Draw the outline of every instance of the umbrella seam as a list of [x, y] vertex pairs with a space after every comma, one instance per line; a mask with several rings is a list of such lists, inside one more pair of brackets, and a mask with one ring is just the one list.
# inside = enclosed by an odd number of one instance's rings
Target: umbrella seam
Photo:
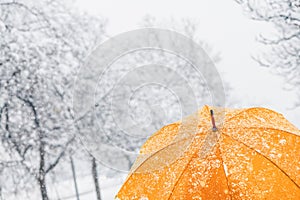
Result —
[[[152, 138], [162, 134], [165, 133], [161, 131], [161, 130], [170, 126], [175, 125], [179, 126], [182, 124], [179, 122], [175, 122], [164, 126], [158, 130], [152, 135], [146, 140], [148, 140], [152, 139]], [[177, 135], [178, 134], [174, 135], [177, 136]]]
[[[295, 134], [289, 131], [284, 130], [275, 128], [267, 127], [247, 127], [239, 126], [238, 128], [244, 129], [264, 129], [277, 131], [281, 131], [295, 136], [300, 137], [300, 135]], [[224, 128], [222, 129], [238, 129], [236, 128], [238, 127], [226, 127]]]
[[[259, 107], [251, 107], [253, 108], [249, 108], [243, 109], [239, 112], [234, 115], [226, 120], [227, 121], [229, 121], [240, 115], [241, 115], [241, 114], [253, 109], [257, 109]], [[226, 117], [226, 114], [225, 115]]]
[[262, 109], [272, 112], [274, 114], [282, 116], [284, 119], [284, 116], [280, 113], [278, 113], [270, 109], [265, 108], [261, 107], [250, 107], [252, 108], [248, 108], [244, 109], [237, 113], [233, 116], [227, 119], [226, 121], [229, 121], [246, 112], [257, 109]]
[[196, 150], [195, 153], [193, 153], [190, 159], [187, 163], [185, 167], [178, 178], [175, 184], [174, 185], [174, 186], [167, 200], [171, 200], [169, 199], [171, 198], [174, 191], [179, 181], [180, 180], [184, 173], [187, 169], [189, 165], [193, 159], [194, 155], [198, 152]]
[[218, 149], [220, 153], [220, 157], [222, 164], [223, 168], [222, 166], [223, 170], [224, 174], [225, 174], [226, 182], [228, 188], [229, 196], [230, 194], [230, 199], [232, 199], [231, 188], [230, 190], [228, 178], [225, 171], [224, 165], [224, 161], [222, 157], [222, 153], [223, 154], [221, 150], [220, 145], [218, 145]]
[[286, 176], [290, 179], [291, 182], [292, 180], [292, 184], [293, 182], [296, 186], [297, 187], [300, 189], [300, 187], [288, 174], [275, 163], [270, 159], [264, 155], [253, 148], [249, 146], [243, 142], [239, 141], [240, 140], [235, 139], [228, 135], [223, 132], [224, 133], [222, 134], [226, 136], [232, 140], [233, 140], [241, 144], [254, 151], [266, 159], [270, 162], [278, 169]]
[[186, 138], [176, 142], [171, 143], [163, 148], [158, 150], [159, 151], [157, 151], [153, 153], [142, 162], [132, 173], [135, 173], [141, 166], [142, 165], [156, 154], [164, 150], [169, 147], [178, 143], [181, 142], [185, 141], [191, 138], [191, 137], [195, 137], [193, 136], [188, 136], [190, 137], [186, 137]]
[[[187, 140], [190, 138], [188, 137], [183, 140], [176, 142], [170, 144], [163, 148], [158, 151], [157, 151], [152, 154], [147, 158], [138, 166], [137, 167], [135, 170], [130, 173], [129, 174], [122, 186], [119, 191], [121, 191], [123, 187], [129, 180], [131, 176], [135, 173], [138, 173], [136, 172], [140, 167], [142, 165], [154, 155], [168, 147], [172, 145], [182, 141]], [[147, 172], [143, 174], [149, 173], [151, 172]]]
[[[158, 151], [155, 152], [141, 163], [133, 172], [131, 172], [126, 180], [123, 185], [125, 185], [128, 181], [134, 172], [135, 174], [136, 172], [140, 167], [140, 166], [148, 160], [154, 155], [158, 153], [166, 148], [179, 142], [181, 142], [187, 140], [191, 137], [193, 136], [190, 136], [182, 140], [175, 142], [172, 143], [163, 148]], [[144, 174], [148, 173], [150, 172], [147, 172]], [[123, 186], [122, 186], [120, 190], [121, 190]]]

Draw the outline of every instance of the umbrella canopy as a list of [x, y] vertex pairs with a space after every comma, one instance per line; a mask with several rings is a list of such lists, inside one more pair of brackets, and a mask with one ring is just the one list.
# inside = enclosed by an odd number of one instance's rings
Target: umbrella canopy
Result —
[[127, 200], [138, 199], [160, 200], [169, 199], [276, 199], [300, 199], [300, 130], [287, 121], [282, 115], [271, 110], [263, 108], [233, 109], [226, 109], [204, 106], [200, 111], [188, 117], [182, 121], [165, 126], [149, 138], [141, 149], [140, 153], [127, 178], [115, 199]]

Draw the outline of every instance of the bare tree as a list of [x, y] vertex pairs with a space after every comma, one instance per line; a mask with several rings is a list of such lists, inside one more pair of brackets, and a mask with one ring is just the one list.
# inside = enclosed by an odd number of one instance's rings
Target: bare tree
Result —
[[[166, 124], [180, 120], [181, 116], [180, 103], [177, 98], [164, 84], [181, 89], [187, 85], [185, 81], [186, 79], [193, 88], [196, 96], [195, 101], [200, 106], [210, 102], [210, 95], [205, 82], [207, 78], [214, 80], [216, 77], [211, 76], [202, 78], [189, 62], [173, 54], [156, 49], [152, 50], [146, 49], [143, 49], [125, 54], [104, 71], [97, 86], [96, 94], [91, 98], [95, 97], [95, 105], [93, 109], [94, 114], [90, 112], [84, 116], [84, 120], [79, 122], [83, 139], [88, 146], [87, 147], [96, 159], [103, 164], [117, 170], [129, 170], [137, 154], [140, 147], [150, 135]], [[147, 16], [141, 23], [141, 27], [160, 27], [172, 29], [180, 32], [193, 39], [201, 45], [208, 53], [212, 59], [216, 64], [220, 59], [219, 54], [214, 52], [210, 46], [200, 40], [197, 31], [197, 23], [189, 19], [184, 19], [180, 21], [175, 21], [157, 22], [155, 18]], [[126, 80], [137, 80], [144, 75], [151, 78], [160, 76], [163, 81], [162, 85], [145, 82], [145, 87], [141, 84], [138, 90], [132, 91], [129, 83], [127, 88]], [[161, 66], [165, 66], [165, 72], [171, 74], [175, 71], [181, 78], [174, 78], [164, 81], [165, 75], [158, 71], [145, 69], [146, 71], [139, 73], [138, 71], [140, 66], [146, 66], [152, 64], [157, 64]], [[94, 88], [96, 84], [90, 78], [84, 82], [86, 88], [80, 88], [83, 92], [80, 96], [86, 94], [87, 88]], [[196, 56], [195, 49], [191, 47], [188, 49], [191, 56]], [[130, 99], [125, 98], [128, 94], [132, 94]], [[205, 70], [210, 71], [208, 63]], [[128, 108], [125, 113], [122, 106]], [[95, 74], [91, 72], [91, 77]], [[175, 43], [178, 41], [170, 41]]]
[[[254, 58], [262, 66], [271, 68], [277, 73], [283, 76], [288, 83], [293, 86], [300, 97], [300, 47], [300, 4], [299, 0], [236, 0], [244, 9], [252, 19], [265, 22], [270, 23], [275, 27], [277, 32], [276, 35], [268, 37], [261, 35], [259, 41], [270, 49], [262, 55]], [[295, 103], [295, 107], [300, 107], [300, 101]]]
[[21, 174], [16, 179], [35, 179], [40, 187], [41, 195], [43, 200], [49, 199], [47, 191], [46, 175], [55, 168], [65, 155], [69, 147], [74, 141], [76, 129], [73, 125], [74, 118], [71, 111], [72, 85], [75, 72], [87, 52], [103, 33], [105, 21], [83, 15], [78, 16], [71, 12], [69, 7], [59, 1], [45, 1], [38, 2], [30, 1], [25, 3], [21, 1], [0, 2], [0, 29], [1, 37], [0, 44], [1, 48], [0, 63], [1, 67], [0, 72], [0, 102], [1, 142], [5, 149], [5, 153], [9, 154], [11, 159], [17, 161], [16, 170]]
[[97, 200], [101, 200], [101, 195], [99, 182], [98, 178], [97, 163], [95, 158], [93, 156], [92, 158], [92, 174], [94, 182], [96, 194]]

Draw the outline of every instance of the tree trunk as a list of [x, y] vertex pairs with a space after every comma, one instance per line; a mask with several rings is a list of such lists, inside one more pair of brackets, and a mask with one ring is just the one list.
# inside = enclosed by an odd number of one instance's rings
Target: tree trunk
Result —
[[96, 193], [97, 197], [97, 200], [101, 200], [100, 186], [99, 185], [98, 179], [97, 166], [96, 160], [93, 156], [92, 161], [92, 174], [95, 186]]
[[76, 195], [77, 200], [80, 200], [78, 188], [77, 183], [76, 175], [74, 163], [72, 158], [70, 155], [71, 166], [73, 177], [74, 184]]
[[50, 199], [48, 197], [46, 185], [45, 174], [46, 176], [45, 167], [45, 145], [43, 141], [41, 141], [39, 150], [40, 158], [40, 162], [38, 180], [40, 188], [41, 196], [42, 196], [42, 200], [46, 200]]
[[42, 200], [46, 200], [50, 199], [48, 197], [47, 190], [45, 182], [45, 175], [44, 177], [40, 177], [38, 180], [40, 188], [41, 196], [42, 196]]

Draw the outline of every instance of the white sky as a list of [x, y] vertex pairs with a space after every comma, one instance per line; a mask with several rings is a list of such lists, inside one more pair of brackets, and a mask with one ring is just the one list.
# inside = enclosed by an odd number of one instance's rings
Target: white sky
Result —
[[221, 53], [222, 60], [217, 66], [220, 71], [224, 73], [223, 79], [228, 80], [234, 90], [233, 94], [237, 100], [238, 107], [260, 106], [269, 108], [281, 113], [294, 124], [299, 128], [300, 124], [296, 117], [300, 115], [300, 109], [290, 109], [297, 96], [292, 92], [287, 92], [282, 89], [284, 82], [282, 78], [271, 74], [269, 70], [261, 67], [251, 59], [251, 55], [257, 55], [262, 46], [255, 40], [259, 33], [264, 32], [271, 33], [273, 29], [269, 24], [249, 20], [242, 10], [240, 6], [232, 0], [151, 0], [82, 0], [78, 0], [78, 7], [92, 14], [98, 14], [107, 18], [109, 23], [108, 30], [109, 34], [113, 35], [134, 29], [139, 28], [138, 24], [145, 15], [149, 14], [157, 18], [157, 20], [164, 19], [171, 17], [176, 19], [187, 18], [192, 18], [199, 21], [200, 38], [206, 42], [212, 45], [215, 50]]

